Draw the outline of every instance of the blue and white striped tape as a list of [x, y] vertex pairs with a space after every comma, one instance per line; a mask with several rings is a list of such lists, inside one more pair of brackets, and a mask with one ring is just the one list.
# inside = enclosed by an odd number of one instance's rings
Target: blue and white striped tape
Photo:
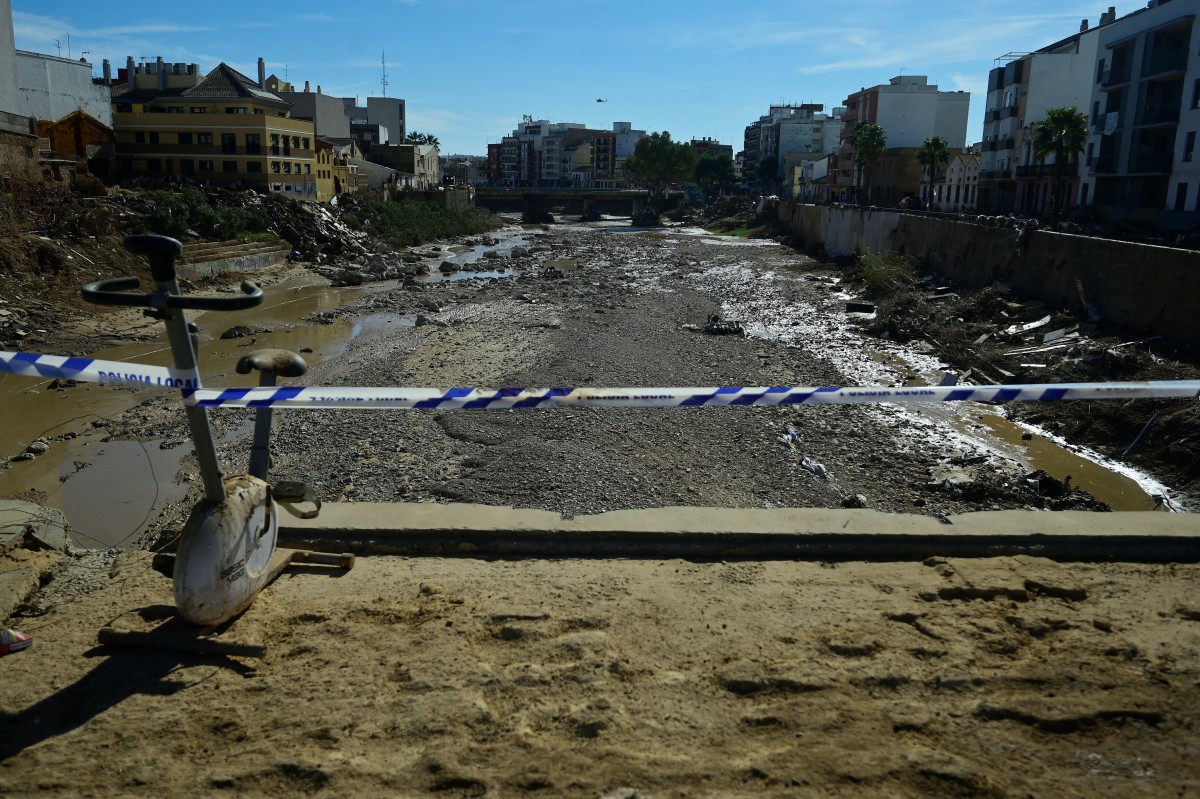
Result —
[[173, 369], [125, 362], [20, 353], [0, 352], [0, 370], [30, 376], [182, 389], [186, 404], [207, 408], [384, 409], [474, 409], [660, 407], [716, 407], [768, 405], [983, 401], [1002, 402], [1022, 400], [1041, 401], [1148, 398], [1200, 398], [1200, 381], [1154, 381], [1111, 383], [1077, 383], [989, 386], [870, 387], [719, 387], [484, 389], [476, 388], [296, 387], [197, 389], [198, 377]]
[[1161, 397], [1200, 398], [1200, 381], [1151, 381], [1122, 383], [1078, 383], [993, 386], [907, 387], [714, 387], [493, 389], [463, 388], [334, 388], [300, 387], [197, 390], [185, 393], [185, 402], [207, 408], [228, 407], [406, 409], [496, 409], [545, 408], [718, 407], [768, 405], [981, 401], [1119, 399]]
[[183, 389], [194, 389], [199, 383], [196, 373], [169, 368], [126, 362], [76, 357], [69, 357], [0, 351], [0, 372], [8, 372], [32, 377], [68, 379], [104, 383]]

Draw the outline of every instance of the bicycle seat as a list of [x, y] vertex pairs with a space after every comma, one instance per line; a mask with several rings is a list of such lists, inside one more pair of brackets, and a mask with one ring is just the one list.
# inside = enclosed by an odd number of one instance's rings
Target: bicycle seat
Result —
[[286, 377], [297, 377], [306, 373], [307, 366], [304, 360], [296, 353], [282, 349], [274, 348], [254, 351], [240, 358], [235, 369], [240, 374], [248, 374], [252, 371], [256, 370], [265, 374]]

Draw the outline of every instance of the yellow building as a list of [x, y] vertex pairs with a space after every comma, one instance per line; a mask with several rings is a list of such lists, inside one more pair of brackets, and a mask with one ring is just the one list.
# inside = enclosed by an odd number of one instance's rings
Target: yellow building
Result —
[[172, 87], [160, 80], [159, 87], [147, 89], [141, 84], [113, 98], [113, 124], [117, 139], [117, 169], [122, 178], [141, 177], [251, 188], [283, 194], [298, 199], [318, 201], [313, 122], [290, 117], [292, 105], [222, 62], [198, 83], [185, 87]]

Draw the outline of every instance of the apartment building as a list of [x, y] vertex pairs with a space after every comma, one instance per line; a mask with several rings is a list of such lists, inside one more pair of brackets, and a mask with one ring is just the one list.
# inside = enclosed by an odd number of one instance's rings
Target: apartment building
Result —
[[386, 97], [366, 97], [366, 105], [360, 105], [357, 98], [342, 98], [344, 115], [348, 118], [353, 131], [355, 125], [366, 126], [359, 129], [364, 132], [370, 131], [374, 133], [373, 142], [383, 144], [398, 144], [404, 141], [407, 135], [406, 120], [406, 102], [402, 99]]
[[[313, 121], [292, 118], [290, 104], [266, 89], [263, 62], [259, 58], [259, 80], [255, 82], [223, 62], [202, 78], [198, 70], [168, 76], [160, 58], [154, 72], [130, 73], [129, 86], [112, 98], [118, 169], [123, 176], [235, 185], [284, 194], [299, 199], [317, 200]], [[153, 88], [144, 87], [151, 75], [156, 82]]]
[[837, 149], [841, 132], [840, 107], [831, 114], [824, 113], [824, 104], [772, 105], [767, 113], [745, 128], [743, 168], [748, 178], [752, 180], [759, 174], [760, 164], [765, 161], [772, 163], [772, 173], [777, 178], [785, 174], [785, 161], [789, 155], [800, 153], [799, 160], [814, 160]]
[[619, 182], [622, 164], [646, 132], [633, 129], [630, 122], [615, 122], [612, 130], [591, 129], [577, 123], [555, 123], [548, 120], [535, 120], [526, 114], [516, 129], [498, 143], [488, 145], [488, 172], [491, 182], [502, 185], [554, 187], [568, 185], [595, 188], [612, 188]]
[[892, 78], [889, 83], [862, 89], [846, 98], [842, 115], [841, 138], [836, 159], [836, 194], [840, 199], [851, 200], [862, 199], [857, 157], [851, 138], [858, 123], [878, 124], [885, 131], [889, 153], [872, 173], [872, 203], [895, 206], [904, 195], [918, 195], [921, 167], [905, 162], [928, 137], [941, 136], [953, 151], [965, 148], [970, 94], [964, 91], [942, 91], [924, 75], [903, 75]]
[[1173, 227], [1190, 226], [1200, 219], [1200, 166], [1197, 162], [1196, 139], [1200, 124], [1200, 27], [1196, 21], [1197, 4], [1191, 0], [1154, 0], [1145, 8], [1109, 23], [1099, 30], [1097, 59], [1091, 79], [1091, 132], [1085, 157], [1086, 169], [1081, 188], [1081, 199], [1115, 216], [1129, 216]]
[[[320, 84], [313, 93], [309, 82], [305, 81], [303, 91], [295, 91], [291, 85], [281, 81], [282, 89], [271, 89], [280, 97], [292, 105], [292, 118], [308, 119], [313, 122], [316, 137], [351, 138], [350, 118], [346, 113], [343, 100], [323, 93]], [[269, 90], [273, 82], [270, 76], [267, 81]]]
[[[979, 207], [984, 210], [1003, 213], [1043, 213], [1049, 210], [1055, 173], [1053, 158], [1040, 159], [1033, 148], [1034, 127], [1050, 108], [1073, 107], [1085, 111], [1091, 99], [1091, 81], [1100, 35], [1100, 27], [1091, 27], [1084, 19], [1078, 32], [1032, 53], [1009, 53], [997, 59], [997, 65], [989, 74], [982, 145], [979, 187]], [[1075, 204], [1079, 198], [1078, 169], [1068, 176], [1067, 204]], [[1102, 15], [1100, 25], [1109, 24], [1108, 15]]]

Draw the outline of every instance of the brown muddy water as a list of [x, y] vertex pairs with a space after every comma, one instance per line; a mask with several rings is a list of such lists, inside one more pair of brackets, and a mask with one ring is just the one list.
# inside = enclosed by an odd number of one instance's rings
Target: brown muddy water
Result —
[[[114, 546], [134, 537], [154, 515], [185, 496], [188, 486], [175, 480], [183, 458], [192, 449], [190, 440], [108, 441], [109, 429], [94, 429], [91, 421], [112, 418], [160, 392], [156, 390], [83, 383], [67, 388], [50, 388], [51, 380], [0, 374], [0, 433], [0, 458], [22, 452], [36, 437], [45, 436], [51, 448], [36, 459], [11, 463], [0, 475], [0, 497], [29, 497], [32, 490], [40, 503], [63, 510], [75, 531], [78, 546]], [[306, 321], [314, 315], [335, 310], [360, 289], [336, 289], [299, 279], [266, 288], [264, 304], [251, 310], [191, 315], [200, 328], [200, 371], [204, 383], [222, 386], [254, 385], [256, 376], [236, 373], [236, 361], [251, 348], [277, 347], [301, 352], [310, 367], [339, 354], [358, 331], [352, 323], [335, 317], [330, 324], [313, 324]], [[165, 333], [155, 338], [93, 353], [94, 358], [167, 366], [171, 361]], [[250, 337], [221, 340], [219, 334], [240, 324], [254, 331]], [[235, 432], [238, 439], [249, 440], [251, 423]]]

